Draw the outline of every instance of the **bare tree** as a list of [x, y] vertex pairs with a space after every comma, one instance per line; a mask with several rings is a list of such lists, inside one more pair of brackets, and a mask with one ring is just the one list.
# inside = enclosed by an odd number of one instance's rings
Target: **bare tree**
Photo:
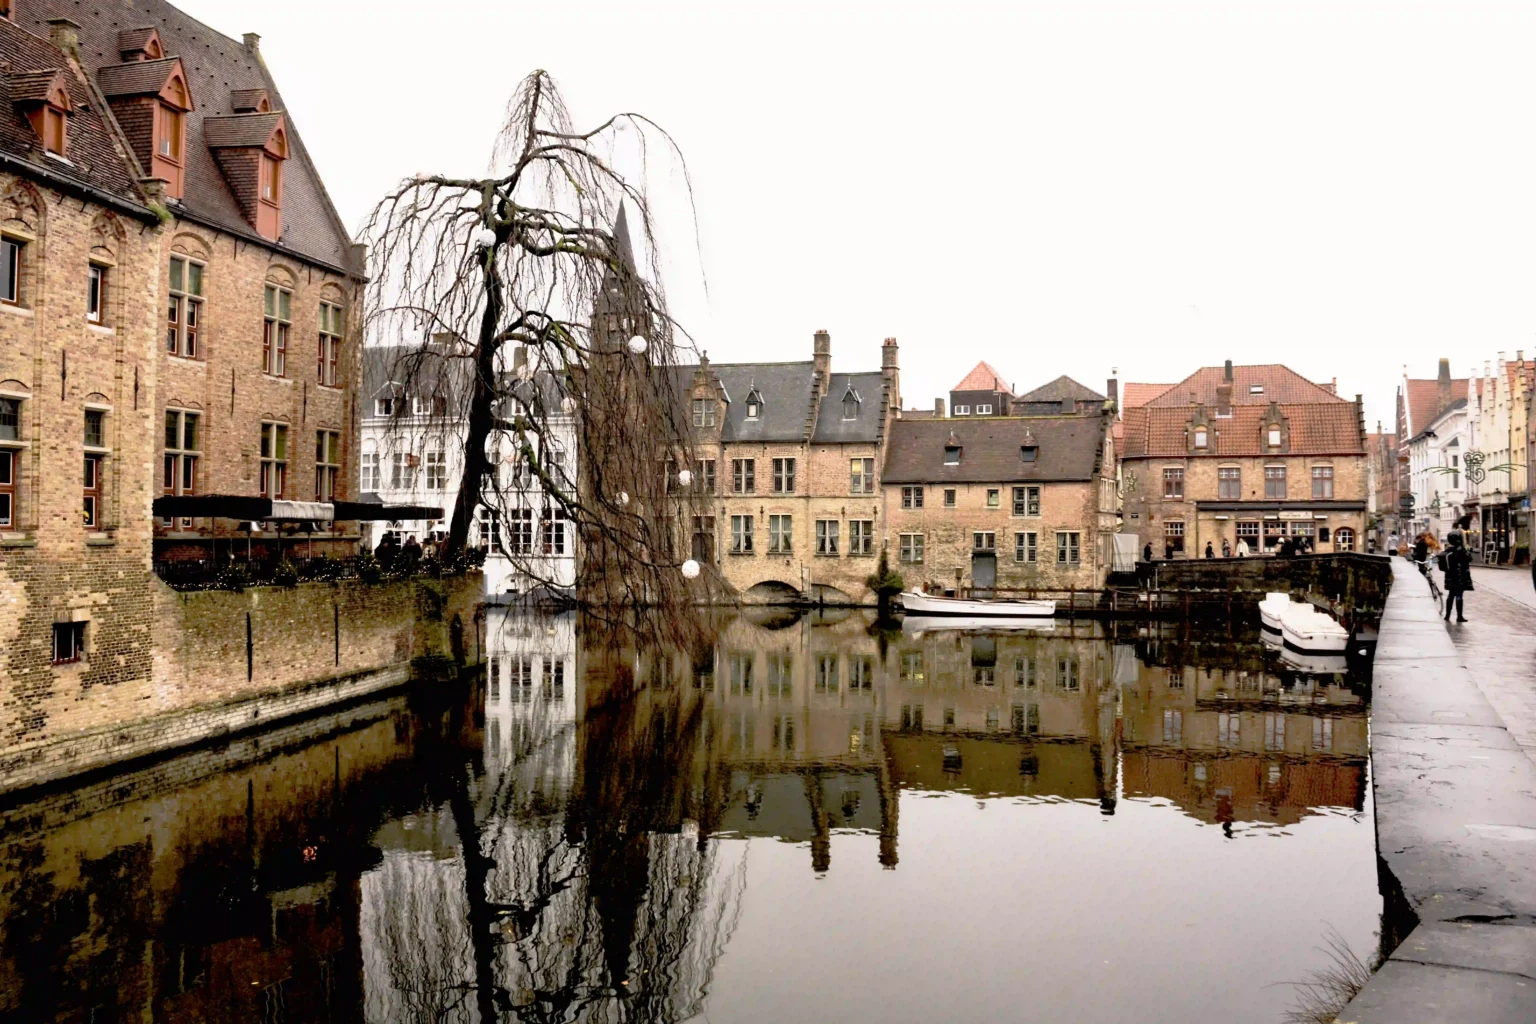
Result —
[[[405, 341], [411, 348], [390, 375], [406, 393], [431, 395], [433, 414], [464, 464], [443, 553], [449, 559], [466, 550], [478, 507], [496, 511], [502, 549], [528, 580], [554, 586], [550, 561], [556, 543], [580, 542], [578, 593], [588, 608], [612, 610], [645, 603], [673, 609], [698, 599], [714, 575], [692, 584], [680, 570], [690, 554], [678, 540], [704, 499], [686, 486], [693, 443], [675, 367], [693, 351], [667, 311], [646, 189], [616, 170], [619, 140], [644, 154], [648, 138], [659, 135], [679, 157], [671, 138], [641, 114], [617, 114], [587, 132], [576, 130], [549, 74], [537, 70], [520, 83], [485, 178], [420, 173], [389, 192], [373, 211], [365, 232], [371, 249], [369, 335]], [[545, 523], [569, 524], [574, 537], [552, 540]], [[639, 235], [646, 262], [637, 262], [629, 224]], [[522, 532], [505, 530], [512, 512]], [[573, 432], [576, 451], [561, 451]]]

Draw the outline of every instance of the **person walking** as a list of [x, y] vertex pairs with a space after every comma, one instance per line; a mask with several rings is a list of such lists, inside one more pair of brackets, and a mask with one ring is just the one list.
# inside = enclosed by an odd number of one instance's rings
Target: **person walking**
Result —
[[1239, 538], [1236, 549], [1237, 557], [1242, 558], [1248, 557], [1250, 553], [1249, 547], [1245, 538]]
[[1142, 558], [1144, 562], [1151, 562], [1153, 559], [1153, 549], [1150, 541], [1145, 544], [1142, 554]]
[[1212, 542], [1209, 539], [1205, 547], [1204, 556], [1207, 559], [1213, 559], [1215, 556]]
[[1222, 552], [1221, 558], [1230, 559], [1232, 556], [1232, 551], [1230, 541], [1223, 537]]
[[1474, 589], [1470, 572], [1471, 558], [1461, 533], [1458, 529], [1448, 536], [1448, 549], [1445, 555], [1445, 567], [1444, 571], [1446, 596], [1445, 619], [1450, 622], [1453, 603], [1457, 614], [1457, 623], [1465, 623], [1463, 594]]
[[1416, 563], [1420, 570], [1427, 573], [1427, 563], [1429, 551], [1427, 539], [1428, 534], [1422, 534], [1416, 538], [1411, 550], [1411, 560]]

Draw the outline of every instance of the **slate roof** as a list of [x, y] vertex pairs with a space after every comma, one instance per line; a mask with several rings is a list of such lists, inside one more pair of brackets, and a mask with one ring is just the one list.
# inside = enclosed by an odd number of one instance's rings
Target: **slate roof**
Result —
[[[770, 363], [708, 363], [708, 371], [718, 379], [729, 400], [725, 408], [725, 421], [721, 426], [721, 441], [748, 442], [800, 442], [804, 440], [814, 375], [813, 361]], [[691, 388], [697, 368], [697, 364], [683, 364], [674, 369], [681, 393]], [[746, 420], [746, 398], [754, 386], [763, 399], [759, 419]]]
[[1020, 402], [1059, 402], [1064, 400], [1081, 401], [1106, 401], [1106, 396], [1097, 392], [1064, 375], [1015, 399]]
[[442, 393], [447, 397], [461, 394], [469, 385], [473, 362], [467, 358], [445, 359], [442, 354], [419, 345], [402, 345], [364, 346], [363, 351], [364, 382], [361, 397], [365, 404], [363, 413], [365, 417], [372, 415], [372, 399], [387, 393], [388, 385], [411, 382], [410, 394]]
[[[157, 28], [166, 56], [180, 56], [196, 107], [187, 117], [187, 160], [180, 212], [193, 219], [266, 244], [245, 217], [204, 138], [204, 118], [233, 113], [232, 90], [266, 88], [274, 110], [285, 109], [275, 83], [256, 53], [201, 23], [163, 0], [28, 0], [14, 4], [12, 17], [32, 32], [47, 37], [49, 19], [65, 17], [79, 24], [80, 60], [91, 74], [120, 63], [121, 32], [144, 28]], [[361, 274], [362, 268], [350, 267], [350, 240], [308, 155], [290, 111], [287, 126], [290, 157], [283, 170], [283, 229], [277, 246], [316, 262]]]
[[1169, 384], [1127, 382], [1122, 385], [1120, 405], [1122, 409], [1142, 406], [1165, 393], [1175, 385]]
[[[0, 59], [9, 71], [0, 74], [0, 152], [34, 165], [47, 174], [99, 190], [118, 200], [130, 203], [150, 217], [145, 198], [138, 187], [132, 164], [116, 144], [116, 138], [84, 82], [68, 69], [65, 56], [47, 41], [6, 20], [0, 19]], [[63, 70], [72, 108], [68, 126], [67, 162], [45, 156], [42, 144], [25, 115], [14, 104], [13, 82], [20, 77], [22, 89], [29, 87], [36, 75]]]
[[[878, 441], [881, 423], [883, 376], [880, 371], [861, 373], [833, 373], [827, 393], [821, 403], [812, 439], [813, 443], [845, 443], [872, 442]], [[843, 400], [851, 385], [859, 399], [856, 419], [843, 420]]]
[[[1364, 453], [1354, 403], [1336, 400], [1324, 402], [1280, 406], [1289, 426], [1289, 455], [1332, 455]], [[1184, 432], [1194, 410], [1186, 404], [1175, 407], [1145, 406], [1124, 410], [1124, 434], [1121, 451], [1122, 458], [1153, 457], [1185, 457], [1190, 455]], [[1258, 456], [1268, 454], [1263, 428], [1268, 406], [1234, 405], [1232, 418], [1211, 419], [1212, 446], [1200, 454], [1216, 456]], [[1208, 406], [1207, 415], [1215, 411]]]
[[[1324, 403], [1351, 404], [1328, 388], [1314, 383], [1281, 364], [1233, 365], [1232, 401], [1235, 406], [1268, 406], [1272, 401], [1285, 405], [1304, 403]], [[1187, 407], [1198, 402], [1213, 408], [1216, 404], [1218, 387], [1225, 382], [1225, 369], [1221, 365], [1202, 368], [1144, 404], [1155, 407]], [[1254, 385], [1263, 387], [1257, 395], [1251, 391]]]
[[985, 361], [981, 361], [956, 385], [950, 390], [954, 392], [977, 391], [993, 391], [1012, 395], [1011, 389], [1000, 373]]
[[[1090, 481], [1102, 460], [1103, 421], [1100, 417], [1060, 416], [1056, 417], [990, 417], [975, 419], [894, 420], [891, 425], [882, 481], [887, 484], [919, 483], [924, 484], [965, 483], [1065, 482]], [[944, 465], [944, 448], [954, 439], [962, 448], [959, 465]], [[1020, 448], [1031, 438], [1039, 451], [1035, 462], [1024, 462]]]
[[204, 118], [204, 141], [209, 148], [263, 147], [284, 119], [284, 114], [275, 111], [264, 113], [250, 113]]

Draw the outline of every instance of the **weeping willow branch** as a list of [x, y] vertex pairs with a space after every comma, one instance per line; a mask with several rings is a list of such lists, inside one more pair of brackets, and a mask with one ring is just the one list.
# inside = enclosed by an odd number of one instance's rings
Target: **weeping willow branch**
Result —
[[[689, 554], [680, 542], [695, 515], [708, 515], [704, 498], [668, 484], [667, 465], [690, 466], [693, 443], [675, 367], [697, 359], [690, 342], [668, 313], [646, 187], [617, 170], [619, 137], [642, 152], [657, 134], [679, 158], [672, 139], [642, 115], [619, 114], [589, 131], [576, 131], [551, 77], [539, 70], [520, 83], [498, 137], [488, 177], [422, 173], [402, 182], [377, 204], [364, 231], [370, 246], [369, 336], [407, 349], [389, 375], [399, 393], [431, 411], [431, 430], [463, 466], [442, 554], [450, 558], [484, 539], [534, 585], [562, 588], [558, 566], [577, 556], [576, 596], [590, 610], [620, 620], [634, 606], [680, 607], [710, 596], [719, 583], [708, 566], [694, 583], [680, 571]], [[637, 263], [635, 240], [646, 258]]]

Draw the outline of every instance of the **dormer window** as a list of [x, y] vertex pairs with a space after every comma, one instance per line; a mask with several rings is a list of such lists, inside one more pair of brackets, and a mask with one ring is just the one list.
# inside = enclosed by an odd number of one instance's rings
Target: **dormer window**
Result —
[[699, 398], [692, 401], [692, 418], [694, 427], [714, 427], [716, 423], [716, 404], [712, 399]]
[[1250, 395], [1260, 395], [1264, 393], [1264, 386], [1261, 384], [1252, 384], [1249, 389]]
[[1267, 442], [1270, 447], [1279, 447], [1282, 443], [1281, 439], [1282, 435], [1280, 426], [1276, 425], [1270, 425], [1267, 431], [1268, 440]]
[[855, 390], [850, 386], [843, 396], [842, 403], [842, 420], [857, 420], [861, 400]]
[[1208, 430], [1204, 427], [1197, 427], [1194, 432], [1194, 444], [1197, 449], [1204, 449], [1208, 447]]
[[762, 396], [754, 386], [749, 392], [746, 401], [746, 420], [756, 420], [760, 419], [762, 404]]
[[280, 237], [282, 228], [283, 166], [289, 155], [284, 115], [279, 112], [241, 114], [203, 118], [203, 135], [248, 219], [263, 237], [276, 240]]
[[961, 447], [957, 445], [946, 445], [944, 449], [944, 465], [949, 466], [959, 466], [961, 459]]
[[71, 105], [64, 72], [56, 69], [14, 75], [11, 79], [11, 93], [14, 104], [26, 114], [46, 153], [61, 157], [65, 156], [68, 139], [68, 122]]
[[119, 48], [123, 63], [103, 67], [97, 74], [97, 84], [124, 127], [135, 152], [153, 178], [163, 179], [165, 195], [178, 199], [183, 193], [185, 147], [185, 115], [194, 108], [193, 98], [179, 57], [165, 57], [154, 29], [136, 29], [120, 33]]
[[1020, 451], [1021, 455], [1021, 460], [1026, 463], [1033, 463], [1037, 461], [1039, 449], [1037, 445], [1029, 444], [1021, 445]]

